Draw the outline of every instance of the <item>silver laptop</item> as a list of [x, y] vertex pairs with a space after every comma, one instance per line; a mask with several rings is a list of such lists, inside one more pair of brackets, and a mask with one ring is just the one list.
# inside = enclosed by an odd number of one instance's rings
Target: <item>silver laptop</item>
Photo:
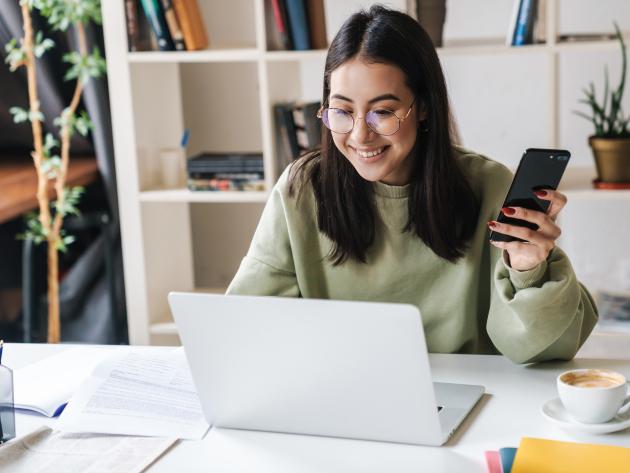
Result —
[[231, 296], [191, 293], [170, 293], [169, 301], [189, 363], [207, 422], [218, 427], [339, 437], [437, 446], [445, 443], [483, 394], [485, 387], [432, 382], [420, 311], [413, 305], [269, 297]]

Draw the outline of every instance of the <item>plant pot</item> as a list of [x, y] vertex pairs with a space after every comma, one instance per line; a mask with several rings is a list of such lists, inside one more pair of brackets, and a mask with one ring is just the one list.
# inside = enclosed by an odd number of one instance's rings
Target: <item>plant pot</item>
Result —
[[441, 47], [442, 45], [443, 28], [446, 16], [446, 0], [419, 0], [417, 6], [418, 21], [428, 34], [430, 37], [435, 47]]
[[591, 147], [594, 155], [599, 181], [605, 182], [626, 183], [630, 182], [630, 138], [603, 138], [592, 136], [588, 140]]

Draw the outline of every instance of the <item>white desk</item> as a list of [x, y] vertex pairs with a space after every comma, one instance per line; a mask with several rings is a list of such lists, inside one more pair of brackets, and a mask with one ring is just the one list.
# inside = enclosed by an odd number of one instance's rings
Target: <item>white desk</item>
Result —
[[[578, 359], [564, 363], [555, 362], [532, 366], [518, 366], [499, 356], [455, 355], [430, 355], [433, 376], [436, 381], [484, 384], [487, 393], [446, 446], [438, 448], [292, 435], [229, 430], [211, 430], [203, 440], [180, 442], [147, 471], [152, 472], [267, 472], [271, 473], [326, 472], [348, 473], [353, 471], [370, 472], [447, 472], [486, 473], [483, 451], [508, 446], [518, 446], [521, 437], [527, 436], [624, 446], [630, 446], [630, 430], [601, 436], [581, 435], [565, 432], [548, 423], [539, 412], [540, 406], [549, 399], [555, 397], [555, 377], [563, 370], [579, 367], [604, 367], [616, 370], [630, 378], [630, 360], [612, 360]], [[9, 344], [5, 349], [4, 363], [14, 368], [20, 367], [63, 349], [74, 349], [73, 345], [31, 345]], [[23, 435], [44, 424], [54, 427], [55, 419], [20, 413], [17, 417], [17, 434]]]

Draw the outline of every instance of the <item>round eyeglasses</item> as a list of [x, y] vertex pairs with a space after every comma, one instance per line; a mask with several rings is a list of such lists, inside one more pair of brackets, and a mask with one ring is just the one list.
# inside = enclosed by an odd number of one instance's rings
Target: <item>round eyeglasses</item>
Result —
[[353, 130], [356, 120], [364, 119], [369, 129], [375, 133], [386, 136], [392, 135], [399, 131], [401, 123], [409, 116], [415, 102], [415, 98], [404, 117], [399, 117], [392, 111], [381, 109], [369, 111], [364, 117], [355, 117], [349, 112], [345, 110], [337, 108], [320, 108], [317, 115], [328, 129], [335, 133], [344, 134], [348, 134]]

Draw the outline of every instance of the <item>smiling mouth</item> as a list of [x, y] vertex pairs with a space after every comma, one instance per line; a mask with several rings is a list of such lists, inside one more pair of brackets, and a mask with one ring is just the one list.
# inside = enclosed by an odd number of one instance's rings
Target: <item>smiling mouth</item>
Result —
[[384, 146], [373, 150], [367, 151], [362, 151], [351, 147], [361, 158], [368, 159], [376, 157], [382, 154], [388, 147], [389, 146]]

